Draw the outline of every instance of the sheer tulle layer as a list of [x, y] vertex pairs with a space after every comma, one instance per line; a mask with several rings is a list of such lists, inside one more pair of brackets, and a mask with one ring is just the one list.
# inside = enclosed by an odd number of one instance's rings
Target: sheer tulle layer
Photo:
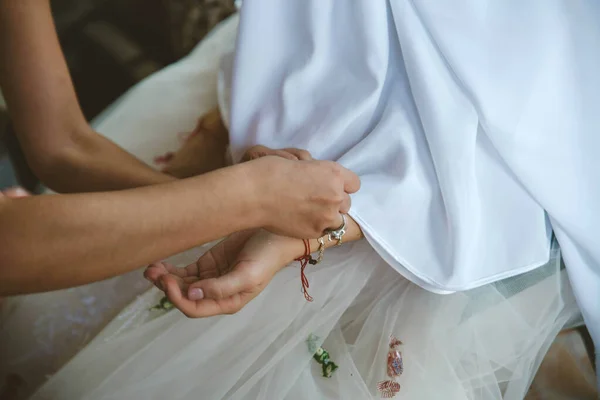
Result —
[[[557, 253], [550, 263], [539, 270], [471, 291], [449, 295], [432, 294], [407, 281], [385, 263], [364, 241], [346, 248], [327, 251], [324, 263], [312, 268], [308, 275], [314, 303], [307, 303], [300, 292], [299, 269], [291, 265], [276, 276], [262, 294], [236, 315], [194, 320], [187, 319], [176, 310], [163, 314], [147, 310], [161, 297], [154, 288], [134, 301], [85, 349], [47, 383], [33, 399], [358, 399], [377, 398], [377, 382], [386, 379], [386, 360], [390, 334], [402, 340], [405, 371], [398, 381], [402, 387], [398, 398], [439, 399], [441, 394], [447, 399], [522, 399], [544, 354], [557, 333], [578, 312]], [[340, 367], [329, 380], [321, 376], [321, 369], [308, 352], [306, 341], [311, 333], [325, 339], [323, 346]]]
[[9, 396], [10, 400], [23, 398], [41, 385], [49, 375], [54, 373], [101, 331], [103, 327], [140, 293], [144, 293], [150, 285], [144, 278], [140, 270], [119, 277], [89, 285], [53, 292], [14, 297], [7, 299], [0, 309], [0, 398], [3, 398], [2, 389], [8, 378], [15, 382], [17, 394]]

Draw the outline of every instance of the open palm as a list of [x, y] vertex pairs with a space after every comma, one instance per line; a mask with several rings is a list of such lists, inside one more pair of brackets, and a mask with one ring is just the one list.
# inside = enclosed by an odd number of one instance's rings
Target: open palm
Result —
[[293, 260], [291, 239], [275, 235], [264, 230], [260, 229], [235, 233], [212, 248], [195, 262], [184, 268], [177, 268], [165, 262], [153, 264], [146, 269], [145, 276], [160, 288], [165, 291], [170, 301], [188, 317], [204, 317], [222, 314], [230, 314], [238, 311], [261, 292], [277, 271]]

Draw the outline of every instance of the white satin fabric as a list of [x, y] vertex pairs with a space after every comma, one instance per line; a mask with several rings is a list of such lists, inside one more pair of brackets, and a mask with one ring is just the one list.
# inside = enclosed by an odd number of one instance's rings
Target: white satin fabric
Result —
[[231, 144], [235, 160], [248, 145], [259, 143], [275, 147], [294, 146], [308, 149], [316, 158], [336, 160], [361, 175], [362, 190], [353, 197], [352, 216], [359, 222], [376, 251], [400, 273], [422, 287], [438, 293], [465, 290], [534, 269], [548, 260], [551, 229], [556, 233], [588, 327], [600, 346], [600, 132], [600, 46], [600, 3], [594, 0], [571, 2], [556, 0], [521, 1], [339, 0], [312, 0], [294, 1], [256, 0], [243, 4], [232, 83]]

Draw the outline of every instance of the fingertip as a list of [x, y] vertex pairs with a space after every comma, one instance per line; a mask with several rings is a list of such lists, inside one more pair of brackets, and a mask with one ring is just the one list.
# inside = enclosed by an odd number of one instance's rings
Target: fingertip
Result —
[[344, 178], [345, 182], [344, 186], [345, 192], [350, 194], [355, 193], [359, 190], [361, 186], [361, 182], [359, 177], [353, 172], [349, 170], [344, 168], [345, 173], [345, 177]]
[[154, 284], [157, 284], [157, 281], [160, 275], [154, 270], [152, 269], [146, 269], [143, 274], [144, 278], [148, 280]]
[[275, 152], [274, 150], [274, 155], [293, 161], [299, 161], [299, 158], [295, 155], [287, 151], [283, 150], [276, 150]]
[[153, 282], [154, 281], [153, 274], [153, 270], [151, 270], [151, 266], [149, 266], [144, 270], [143, 274], [144, 278]]
[[163, 266], [163, 263], [161, 262], [154, 262], [150, 264], [146, 267], [146, 270], [151, 269], [155, 269], [159, 268]]
[[304, 161], [309, 161], [313, 160], [313, 158], [310, 152], [306, 150], [294, 148], [290, 148], [292, 149], [284, 149], [287, 151], [293, 154], [298, 157], [299, 160]]
[[164, 264], [160, 262], [156, 262], [147, 266], [143, 273], [146, 278], [154, 281], [156, 280], [162, 275], [166, 274], [167, 272], [164, 267]]
[[5, 190], [4, 189], [4, 194], [8, 197], [16, 198], [20, 198], [30, 196], [30, 193], [21, 187], [16, 186], [18, 187], [12, 187]]
[[22, 197], [29, 196], [30, 194], [29, 192], [24, 189], [20, 187], [17, 187], [12, 190], [12, 193], [17, 197]]

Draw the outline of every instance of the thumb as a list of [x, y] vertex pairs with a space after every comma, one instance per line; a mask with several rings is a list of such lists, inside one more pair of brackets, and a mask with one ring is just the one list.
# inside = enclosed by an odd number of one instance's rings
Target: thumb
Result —
[[361, 184], [360, 179], [355, 173], [343, 167], [342, 166], [341, 173], [342, 171], [342, 176], [344, 180], [344, 188], [345, 192], [351, 194], [357, 192], [360, 188]]
[[190, 285], [188, 291], [188, 298], [191, 300], [211, 299], [216, 300], [227, 298], [240, 293], [251, 291], [257, 284], [253, 278], [248, 272], [248, 268], [246, 268], [240, 263], [230, 272], [220, 277], [201, 280]]

